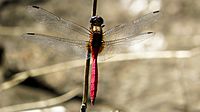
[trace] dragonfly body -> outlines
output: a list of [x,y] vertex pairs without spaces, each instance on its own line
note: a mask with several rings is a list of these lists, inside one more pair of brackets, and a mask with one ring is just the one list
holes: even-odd
[[101,17],[97,16],[93,16],[90,21],[91,25],[91,31],[89,44],[91,53],[92,53],[92,68],[90,82],[90,95],[91,103],[94,104],[97,90],[98,78],[98,68],[97,59],[98,55],[103,49],[104,48],[103,33],[102,26],[103,28],[103,19]]
[[39,7],[35,6],[29,6],[28,9],[29,12],[35,19],[44,24],[49,28],[56,32],[58,32],[61,34],[58,36],[51,36],[42,34],[30,33],[24,34],[22,38],[28,39],[34,41],[43,45],[47,45],[53,48],[57,51],[68,52],[72,50],[76,53],[67,53],[72,57],[78,56],[84,59],[86,54],[88,51],[91,53],[92,62],[92,66],[90,84],[90,95],[91,103],[94,104],[95,99],[97,91],[98,76],[98,72],[97,59],[106,59],[111,57],[115,54],[123,52],[125,47],[127,48],[151,37],[155,34],[152,32],[147,32],[141,33],[141,30],[145,27],[149,26],[156,21],[159,17],[159,11],[155,11],[145,15],[135,20],[125,24],[118,25],[104,32],[102,28],[104,27],[103,22],[103,18],[96,16],[91,17],[90,21],[91,27],[88,29],[82,26],[67,20],[65,20]]

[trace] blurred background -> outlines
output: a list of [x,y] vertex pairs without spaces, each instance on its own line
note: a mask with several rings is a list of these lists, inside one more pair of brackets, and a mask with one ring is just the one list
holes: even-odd
[[[146,30],[156,32],[155,37],[141,44],[136,45],[127,49],[136,52],[148,52],[152,53],[166,51],[192,51],[197,55],[186,58],[169,57],[167,58],[161,58],[138,59],[115,62],[107,62],[99,64],[99,81],[97,97],[95,106],[88,105],[88,110],[95,112],[172,112],[200,112],[200,65],[198,52],[198,48],[200,44],[200,1],[196,0],[98,0],[97,14],[103,17],[105,21],[105,30],[117,25],[133,20],[143,15],[158,10],[163,14],[157,22]],[[53,13],[59,17],[69,20],[89,28],[89,21],[91,14],[92,4],[92,0],[61,0],[57,1],[53,0],[0,0],[0,84],[5,84],[6,81],[12,80],[16,73],[20,73],[28,70],[40,68],[66,61],[70,61],[69,58],[42,47],[35,43],[23,40],[20,36],[27,32],[34,32],[46,34],[50,33],[46,27],[33,19],[27,12],[26,6],[31,5],[37,5]],[[6,89],[1,88],[0,95],[0,109],[4,109],[9,106],[11,106],[9,111],[18,111],[23,106],[30,110],[26,105],[21,106],[20,104],[24,104],[41,101],[45,101],[59,96],[72,91],[76,88],[82,88],[84,70],[84,66],[79,66],[53,73],[43,74],[37,77],[30,77],[18,85],[10,87]],[[82,96],[82,90],[80,89],[72,95],[73,97],[66,101],[46,107],[38,108],[33,108],[38,112],[78,112],[80,107]],[[19,105],[14,107],[11,105]],[[34,107],[34,105],[29,107]]]

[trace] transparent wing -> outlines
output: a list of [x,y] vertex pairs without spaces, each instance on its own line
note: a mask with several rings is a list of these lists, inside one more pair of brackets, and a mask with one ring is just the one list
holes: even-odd
[[30,14],[34,18],[38,21],[44,24],[50,29],[60,34],[62,37],[70,39],[84,40],[88,40],[89,36],[89,32],[90,33],[88,29],[84,27],[70,21],[68,21],[58,17],[51,13],[47,11],[46,10],[36,6],[28,6],[27,9]]
[[112,28],[111,29],[104,32],[105,37],[104,40],[109,41],[107,40],[118,39],[128,37],[134,35],[138,35],[141,31],[144,28],[149,26],[156,21],[157,21],[160,15],[160,12],[159,11],[155,11],[155,12],[150,13],[143,16],[135,20],[128,23],[119,25]]
[[31,33],[27,33],[27,34],[22,35],[23,38],[40,44],[44,46],[49,47],[54,50],[55,50],[55,52],[59,51],[59,53],[64,53],[65,56],[71,58],[75,59],[76,58],[81,58],[85,59],[86,55],[86,50],[87,50],[86,48],[88,47],[86,47],[88,43],[89,42],[85,41],[72,40],[64,38],[51,36],[40,34]]
[[99,60],[102,61],[106,60],[113,57],[114,56],[119,53],[126,53],[131,51],[127,51],[127,48],[131,46],[135,46],[134,45],[139,43],[150,38],[154,36],[156,34],[153,32],[144,32],[146,33],[141,33],[138,35],[132,35],[124,38],[112,40],[110,41],[105,41],[105,46],[101,53],[99,55]]

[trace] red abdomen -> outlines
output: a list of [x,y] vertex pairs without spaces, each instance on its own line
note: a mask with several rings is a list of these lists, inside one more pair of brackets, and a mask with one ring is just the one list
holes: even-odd
[[93,57],[92,60],[92,69],[91,73],[90,86],[90,94],[91,104],[95,105],[94,104],[95,100],[97,91],[98,77],[98,70],[97,61],[97,57]]
[[90,94],[91,104],[94,104],[96,96],[97,91],[98,77],[98,68],[97,61],[98,53],[100,53],[103,48],[103,46],[102,33],[98,32],[95,33],[94,31],[94,33],[90,35],[90,47],[92,55],[92,68],[90,82]]

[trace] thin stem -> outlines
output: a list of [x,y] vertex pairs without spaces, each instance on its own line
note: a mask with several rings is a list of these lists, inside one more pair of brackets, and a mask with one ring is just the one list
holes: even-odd
[[87,106],[88,92],[88,87],[89,79],[89,75],[90,61],[90,49],[88,48],[87,56],[86,63],[85,71],[84,78],[83,96],[82,103],[80,111],[82,112],[86,112]]
[[93,5],[93,15],[91,16],[95,16],[96,14],[97,4],[97,0],[94,0]]
[[[91,52],[88,46],[87,58],[86,61],[85,73],[84,76],[83,95],[82,103],[81,107],[80,112],[86,112],[87,108],[87,104],[88,94],[88,90],[89,76],[90,62],[90,54]],[[97,4],[97,0],[94,0],[93,3],[93,9],[92,16],[95,16],[96,14]]]

